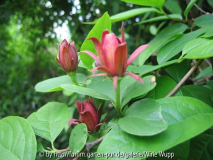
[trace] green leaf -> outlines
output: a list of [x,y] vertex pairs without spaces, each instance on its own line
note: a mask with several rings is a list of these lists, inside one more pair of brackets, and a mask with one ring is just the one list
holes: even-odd
[[[156,101],[161,104],[162,112],[163,117],[169,125],[167,129],[163,132],[159,134],[155,135],[151,137],[142,137],[131,135],[123,131],[117,126],[113,128],[100,144],[97,152],[100,153],[128,153],[130,151],[134,153],[139,153],[144,154],[146,150],[146,152],[158,153],[159,151],[163,151],[175,146],[183,142],[192,138],[201,133],[213,125],[213,109],[204,103],[196,99],[187,97],[171,97],[167,98],[164,98]],[[129,160],[138,160],[146,157],[144,156],[142,157],[128,157]],[[121,157],[117,157],[109,158],[108,159],[119,160],[124,159]],[[102,160],[106,159],[106,157],[101,157]],[[97,156],[96,159],[100,159]]]
[[208,4],[213,8],[213,0],[207,0]]
[[195,26],[204,27],[210,27],[208,26],[212,27],[213,25],[213,15],[211,14],[207,14],[209,15],[204,15],[197,18],[196,19],[194,23]]
[[194,4],[197,0],[190,0],[190,1],[187,6],[187,7],[184,12],[184,15],[187,21],[188,18],[188,14],[190,10],[193,6]]
[[212,90],[202,86],[192,85],[186,85],[182,87],[181,86],[181,90],[184,96],[193,97],[198,99],[209,105],[213,107],[213,103],[210,97],[210,96],[213,92]]
[[155,44],[155,43],[163,40],[167,38],[169,38],[177,34],[183,33],[188,27],[188,26],[182,23],[175,23],[166,27],[158,34],[157,33],[157,37],[156,35],[155,38],[149,42],[150,45]]
[[[124,90],[123,91],[123,95],[121,90],[121,93],[122,101],[121,105],[122,107],[131,100],[131,99],[145,94],[151,90],[156,86],[156,83],[151,81],[151,80],[153,76],[148,76],[143,78],[144,82],[144,84],[141,83],[137,81],[135,81]],[[122,89],[122,86],[121,87]]]
[[112,23],[128,19],[135,16],[143,14],[149,12],[155,12],[159,13],[159,10],[158,10],[154,8],[136,8],[138,9],[134,9],[127,11],[119,13],[110,17]]
[[213,40],[209,40],[204,43],[197,46],[192,49],[189,50],[183,58],[186,59],[203,59],[211,57],[213,57]]
[[54,141],[66,125],[68,125],[69,115],[69,113],[67,105],[62,103],[54,102],[49,102],[43,106],[36,112],[32,113],[27,119],[30,123],[36,135],[37,135],[53,143]]
[[195,78],[195,80],[208,76],[213,75],[213,73],[212,66],[210,66],[206,68],[199,73]]
[[183,47],[182,56],[186,54],[191,50],[197,47],[198,46],[203,44],[209,41],[208,39],[204,38],[197,38],[190,41],[191,42],[185,43],[187,44]]
[[167,0],[166,2],[165,0],[164,6],[167,10],[174,14],[180,14],[181,16],[182,11],[180,6],[177,0]]
[[[72,83],[72,82],[71,78],[67,75],[63,75],[65,76],[62,76],[54,78],[48,79],[38,83],[37,85],[36,83],[35,90],[38,92],[51,92],[64,90],[59,86],[63,84],[68,84]],[[78,83],[83,83],[86,78],[86,76],[82,74],[78,73],[76,74]]]
[[212,90],[213,88],[213,80],[209,81],[208,80],[207,84]]
[[206,38],[213,37],[213,27],[204,27],[206,28],[206,32],[200,37],[202,37]]
[[138,74],[143,75],[156,70],[160,68],[162,68],[168,66],[177,62],[179,60],[173,60],[169,61],[160,65],[154,65],[156,66],[152,65],[144,65],[137,67],[136,67],[131,70],[135,73],[140,73]]
[[167,61],[172,58],[180,52],[181,52],[181,51],[186,43],[192,40],[200,35],[205,32],[205,29],[200,29],[195,31],[194,31],[177,38],[177,39],[174,40],[168,43],[160,49],[157,55],[157,60],[159,64],[161,64]]
[[209,129],[204,133],[194,138],[190,141],[190,152],[188,160],[212,160],[213,158],[212,152],[213,136],[213,129]]
[[71,92],[75,92],[79,94],[87,95],[92,97],[105,100],[109,100],[113,101],[111,98],[103,94],[99,93],[93,89],[79,86],[75,85],[67,84],[63,84],[65,85],[61,85],[61,89],[62,87],[63,89]]
[[[155,95],[154,93],[155,97],[153,98],[158,99],[165,97],[168,93],[170,93],[172,90],[177,84],[173,79],[167,76],[162,76],[158,78],[157,79],[157,86],[155,88]],[[180,89],[174,96],[183,96],[183,95]]]
[[[160,155],[158,155],[158,157],[147,158],[147,160],[168,160],[169,158],[177,160],[187,160],[189,153],[190,143],[189,139],[188,141],[186,141],[170,149],[165,151],[165,153],[164,151],[165,155],[170,155],[174,157],[172,157],[164,156],[164,157]],[[174,155],[171,155],[172,154]]]
[[180,82],[182,78],[186,75],[189,70],[189,63],[192,63],[186,60],[184,61],[180,62],[182,63],[177,63],[170,66],[165,69],[169,74],[176,82]]
[[35,135],[28,121],[20,117],[10,116],[0,120],[0,156],[2,160],[35,160],[36,156],[37,145]]
[[80,123],[82,124],[77,124],[79,125],[75,126],[71,133],[69,141],[69,147],[71,152],[74,153],[78,153],[83,149],[85,144],[86,144],[87,138],[87,127],[84,123]]
[[165,0],[148,0],[150,1],[144,0],[122,0],[122,1],[138,5],[147,6],[155,7],[162,8],[162,6]]
[[37,141],[37,152],[42,152],[46,151],[41,143],[42,142]]
[[113,83],[111,79],[106,79],[96,80],[92,79],[94,80],[86,87],[90,89],[91,89],[100,94],[110,98],[111,100],[115,101],[115,91],[113,85]]
[[165,15],[152,18],[148,19],[149,20],[144,20],[140,22],[136,23],[137,24],[141,24],[153,22],[165,20],[171,19],[178,20],[182,20],[182,16],[178,14],[171,14],[169,15],[165,16],[167,15]]
[[[107,29],[110,31],[111,29],[111,21],[109,16],[107,12],[97,21],[97,22],[90,32],[89,33],[86,38],[81,47],[80,51],[87,50],[97,55],[96,50],[94,46],[94,45],[91,40],[86,40],[91,37],[95,37],[99,39],[100,41],[101,36],[103,31]],[[86,54],[82,53],[81,55],[80,53],[81,60],[86,67],[91,68],[94,61],[91,57]]]
[[149,42],[150,46],[146,48],[143,52],[143,54],[140,54],[139,59],[139,61],[140,65],[144,64],[144,63],[156,50],[166,42],[167,42],[167,40],[177,34],[179,34],[183,32],[187,29],[187,26],[184,24],[180,23],[176,23],[172,25],[167,27],[160,32],[153,40]]
[[119,125],[122,130],[130,134],[140,136],[150,136],[158,134],[167,129],[167,124],[164,120],[161,114],[161,109],[159,103],[158,104],[155,100],[149,99],[143,99],[145,100],[138,101],[134,103],[127,109],[123,118],[119,119]]

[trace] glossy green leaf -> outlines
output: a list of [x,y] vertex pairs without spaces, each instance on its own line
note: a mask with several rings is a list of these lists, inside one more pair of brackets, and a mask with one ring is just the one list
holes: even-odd
[[28,121],[20,117],[10,116],[0,120],[0,159],[5,160],[35,160],[36,156],[37,146],[35,134],[34,134],[32,129]]
[[177,39],[174,40],[168,43],[163,47],[160,49],[157,55],[157,60],[159,64],[165,63],[167,61],[172,58],[180,52],[181,52],[181,51],[186,43],[192,40],[200,35],[205,32],[205,29],[201,29],[194,31],[177,38]]
[[187,7],[184,12],[184,17],[185,15],[187,21],[188,18],[188,14],[190,10],[193,6],[194,4],[197,0],[190,0],[190,1],[187,6]]
[[[167,129],[163,132],[159,134],[149,137],[142,137],[131,135],[123,131],[117,126],[112,129],[107,135],[99,146],[98,153],[130,153],[130,151],[134,153],[139,153],[143,154],[146,152],[154,152],[158,153],[160,151],[164,151],[181,143],[201,133],[213,125],[213,109],[204,103],[196,99],[187,97],[171,97],[167,98],[164,98],[156,101],[161,104],[162,112],[163,117],[169,125]],[[129,160],[138,160],[146,157],[145,156],[141,157],[128,157]],[[107,159],[120,160],[123,159],[127,159],[126,157],[122,158],[116,157],[111,158],[111,157]],[[104,160],[107,157],[95,158]]]
[[[147,160],[166,160],[171,159],[180,160],[178,159],[183,160],[187,160],[187,159],[189,155],[190,141],[188,141],[190,140],[186,141],[176,146],[171,148],[171,149],[165,151],[164,154],[164,155],[168,155],[166,158],[166,156],[158,155],[158,157],[147,158]],[[174,157],[168,157],[169,155],[173,156]]]
[[60,88],[64,88],[63,89],[71,92],[75,92],[79,94],[87,95],[92,97],[105,100],[109,100],[113,101],[111,98],[103,94],[99,93],[93,89],[79,86],[70,84],[65,84],[60,86],[62,87]]
[[208,37],[213,37],[213,27],[204,27],[206,28],[206,32],[201,36],[199,37],[210,38]]
[[213,92],[213,90],[207,88],[202,86],[192,85],[186,85],[182,87],[181,86],[181,90],[184,96],[193,97],[198,99],[213,107],[213,103],[210,97],[210,96]]
[[72,131],[70,136],[69,143],[69,147],[71,152],[73,153],[77,153],[81,151],[84,147],[86,143],[87,139],[87,126],[83,123],[76,125]]
[[[81,47],[80,51],[87,50],[92,52],[97,55],[96,50],[94,46],[94,45],[91,40],[86,40],[91,37],[95,37],[99,39],[100,41],[101,36],[103,31],[107,29],[110,31],[111,29],[111,21],[109,16],[107,12],[97,21],[97,22],[90,32],[89,33],[86,38]],[[81,60],[86,67],[91,68],[94,61],[91,57],[86,54],[82,53],[81,55],[80,53]]]
[[150,1],[144,0],[122,0],[122,1],[138,5],[147,6],[155,7],[162,8],[162,6],[165,0],[148,0]]
[[137,67],[136,67],[131,70],[135,73],[140,73],[138,74],[143,75],[156,70],[160,68],[163,68],[172,64],[176,63],[178,60],[173,60],[169,61],[160,65],[154,65],[156,66],[152,65],[144,65]]
[[[59,86],[63,84],[68,84],[72,83],[72,82],[71,78],[67,75],[63,75],[65,76],[62,76],[54,78],[48,79],[38,83],[37,85],[36,83],[35,90],[38,92],[51,92],[64,90]],[[83,83],[86,78],[86,76],[82,74],[78,73],[76,75],[78,83]]]
[[213,0],[207,0],[208,4],[213,8]]
[[[177,84],[173,79],[167,76],[162,76],[158,78],[157,79],[157,87],[156,85],[154,92],[155,90],[155,97],[153,98],[158,99],[165,97],[168,93],[170,93],[172,90]],[[183,96],[182,92],[181,91],[180,89],[174,96]]]
[[189,50],[183,58],[186,59],[203,59],[211,57],[213,57],[213,40],[209,40],[197,46],[192,49]]
[[213,25],[213,15],[211,14],[207,14],[209,15],[204,15],[197,18],[196,19],[194,23],[195,26],[204,27],[212,27]]
[[208,76],[213,75],[213,73],[212,66],[210,66],[206,68],[199,73],[195,78],[195,80]]
[[49,102],[43,106],[36,112],[32,113],[27,119],[30,123],[36,135],[37,135],[51,142],[55,142],[54,141],[66,125],[68,125],[69,115],[69,113],[67,105],[62,103],[54,102]]
[[138,9],[134,9],[127,11],[119,13],[110,17],[112,23],[128,19],[135,16],[143,14],[149,12],[157,12],[157,13],[160,11],[154,8],[136,8]]
[[183,61],[181,63],[177,63],[170,66],[165,69],[169,74],[176,82],[180,82],[182,78],[186,75],[190,68],[190,62],[187,60]]
[[106,79],[96,80],[92,79],[94,80],[86,87],[90,89],[91,89],[100,94],[110,98],[111,100],[115,101],[115,91],[113,85],[113,83],[111,79]]
[[141,100],[134,103],[127,109],[123,118],[119,119],[119,127],[124,131],[130,134],[140,136],[150,136],[158,134],[167,129],[167,124],[164,120],[161,114],[161,108],[159,103],[152,99],[143,99],[145,100]]
[[153,22],[165,20],[172,19],[178,20],[182,20],[182,19],[181,15],[177,14],[171,14],[167,16],[165,16],[165,15],[152,18],[148,19],[149,20],[144,20],[136,24],[141,24]]
[[196,47],[205,43],[209,41],[208,39],[204,38],[198,38],[194,39],[185,44],[184,48],[183,46],[182,56],[188,53],[189,52],[191,52],[189,51],[193,49],[194,51]]
[[182,23],[175,23],[173,24],[168,26],[164,28],[161,32],[156,35],[158,36],[155,36],[155,38],[149,42],[150,45],[155,44],[157,42],[164,40],[165,38],[169,38],[175,35],[175,34],[179,34],[184,32],[188,27],[188,26]]
[[140,54],[139,59],[139,64],[142,65],[143,65],[146,60],[161,46],[167,42],[169,38],[173,37],[174,35],[179,34],[183,32],[187,29],[187,26],[184,24],[180,23],[176,23],[172,25],[167,27],[160,32],[153,40],[149,42],[150,46],[148,47],[142,52],[144,54]]
[[142,78],[144,80],[144,84],[140,83],[141,82],[136,81],[127,87],[125,91],[124,89],[123,95],[121,92],[121,94],[122,99],[121,106],[123,106],[127,103],[133,98],[140,96],[141,96],[147,93],[151,90],[156,86],[156,83],[151,80],[153,76],[149,76]]
[[174,14],[181,14],[182,12],[181,8],[177,0],[167,0],[166,2],[165,0],[164,6],[167,10]]
[[208,130],[200,135],[199,135],[191,140],[190,143],[191,143],[190,152],[188,160],[212,160],[213,158],[212,149],[213,145],[213,129],[210,129]]

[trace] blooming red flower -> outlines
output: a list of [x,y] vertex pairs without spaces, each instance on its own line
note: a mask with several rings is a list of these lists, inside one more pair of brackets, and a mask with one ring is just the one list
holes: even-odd
[[102,123],[100,123],[100,118],[98,109],[95,107],[94,102],[92,98],[91,97],[89,101],[84,100],[86,101],[83,102],[79,101],[75,101],[75,102],[77,106],[80,117],[80,121],[75,119],[71,119],[69,122],[69,125],[73,124],[84,123],[85,123],[87,127],[89,132],[92,132],[99,128]]
[[[115,37],[117,36],[113,33],[109,33],[109,31],[107,30],[103,31],[101,39],[101,43],[96,37],[92,37],[88,40],[92,40],[95,46],[99,59],[96,55],[89,51],[82,51],[79,53],[85,53],[87,54],[94,59],[97,63],[97,67],[95,67],[92,71],[94,75],[93,75],[87,78],[98,76],[108,76],[113,77],[113,81],[114,87],[116,90],[117,81],[118,77],[123,77],[124,75],[128,75],[140,82],[143,83],[142,79],[137,75],[129,72],[126,72],[126,69],[134,60],[148,45],[143,45],[141,46],[132,53],[128,60],[127,59],[127,45],[125,40],[124,31],[124,25],[122,22],[121,33],[121,38]],[[106,73],[107,74],[95,74],[96,70],[102,71]]]
[[77,69],[78,63],[78,56],[77,51],[75,47],[74,42],[72,42],[68,43],[66,39],[64,39],[61,44],[60,46],[59,44],[59,52],[58,57],[60,58],[56,58],[56,60],[65,72],[70,73],[68,72],[73,72]]

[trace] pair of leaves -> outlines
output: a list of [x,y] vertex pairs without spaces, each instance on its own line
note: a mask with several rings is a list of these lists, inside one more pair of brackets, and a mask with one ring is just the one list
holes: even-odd
[[[213,109],[204,103],[196,99],[187,97],[171,97],[167,98],[163,98],[156,101],[161,105],[162,113],[164,120],[168,123],[168,128],[164,131],[159,134],[152,136],[135,136],[127,133],[121,130],[119,126],[114,127],[101,143],[98,149],[98,153],[129,153],[130,150],[135,153],[139,152],[143,155],[144,151],[150,152],[154,152],[158,153],[160,151],[166,150],[179,144],[201,133],[213,125]],[[136,158],[128,158],[131,159],[142,159],[138,157]],[[115,159],[121,159],[123,158],[116,157]],[[141,105],[144,105],[141,100]],[[101,159],[106,159],[105,157]]]

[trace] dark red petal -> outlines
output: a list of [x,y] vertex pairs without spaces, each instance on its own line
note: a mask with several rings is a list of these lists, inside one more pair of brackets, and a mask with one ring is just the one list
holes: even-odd
[[106,56],[104,53],[102,46],[98,39],[96,37],[92,37],[87,40],[92,40],[96,49],[98,55],[102,65],[105,66],[106,66],[107,61]]
[[124,43],[120,44],[117,48],[115,52],[114,58],[115,60],[114,64],[115,66],[115,73],[114,71],[113,76],[120,76],[126,71],[127,57],[127,46],[125,41]]
[[77,104],[78,111],[79,113],[82,112],[82,107],[83,103],[80,101],[75,100],[76,106]]
[[110,76],[112,76],[112,72],[108,69],[105,67],[99,66],[101,67],[97,67],[97,70],[102,71],[106,73]]

